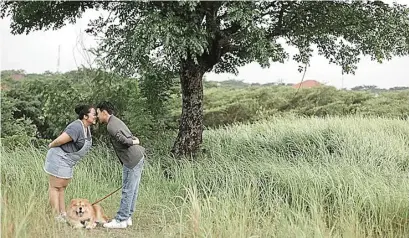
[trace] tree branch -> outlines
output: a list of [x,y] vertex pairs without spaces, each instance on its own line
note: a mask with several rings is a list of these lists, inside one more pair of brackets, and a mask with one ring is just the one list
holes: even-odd
[[[285,11],[295,4],[294,2],[288,2],[287,4],[283,4],[281,7],[279,12],[278,13],[278,19],[277,24],[273,31],[269,34],[271,38],[284,35],[288,33],[289,32],[291,27],[284,27],[284,14],[289,12]],[[289,22],[293,22],[295,19],[297,15],[295,13]]]

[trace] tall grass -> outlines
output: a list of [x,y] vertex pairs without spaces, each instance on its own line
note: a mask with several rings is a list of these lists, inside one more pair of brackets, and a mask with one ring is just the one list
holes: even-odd
[[[406,121],[387,119],[369,119],[352,117],[322,119],[278,118],[251,125],[236,125],[222,129],[204,131],[204,147],[206,151],[195,161],[173,161],[161,152],[171,144],[171,137],[157,143],[155,151],[160,151],[150,156],[145,165],[133,227],[123,230],[107,230],[101,227],[91,231],[75,230],[64,224],[55,223],[50,214],[47,198],[47,177],[42,168],[46,151],[26,147],[14,152],[2,150],[1,160],[1,227],[4,237],[407,237],[408,232],[409,188],[408,168],[409,162],[409,126]],[[121,186],[121,169],[116,157],[105,147],[94,147],[91,153],[76,167],[74,177],[66,192],[66,203],[73,197],[84,197],[93,202]],[[113,217],[119,205],[120,192],[101,202],[108,216]]]

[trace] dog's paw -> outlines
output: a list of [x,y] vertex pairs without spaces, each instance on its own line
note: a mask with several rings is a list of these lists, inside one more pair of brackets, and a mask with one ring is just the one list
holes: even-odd
[[106,220],[101,220],[97,221],[99,223],[97,224],[102,224],[102,225],[106,223],[108,223],[108,221]]
[[96,227],[96,223],[91,223],[93,224],[89,223],[86,227],[86,229],[92,229]]
[[84,226],[84,225],[80,223],[81,224],[76,224],[72,227],[79,229],[79,228],[83,228]]

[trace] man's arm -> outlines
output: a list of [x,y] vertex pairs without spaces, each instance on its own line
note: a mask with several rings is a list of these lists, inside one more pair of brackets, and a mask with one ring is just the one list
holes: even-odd
[[129,138],[125,136],[122,130],[113,130],[113,129],[108,127],[108,133],[117,141],[121,144],[128,146],[128,147],[134,145],[139,144],[139,139],[138,139],[134,137]]
[[132,138],[128,138],[123,134],[121,130],[118,130],[115,134],[115,136],[114,136],[118,142],[122,144],[127,146],[131,146],[133,145],[133,141]]

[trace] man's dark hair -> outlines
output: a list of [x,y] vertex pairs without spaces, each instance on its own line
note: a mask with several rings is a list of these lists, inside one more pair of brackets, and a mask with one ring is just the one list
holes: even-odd
[[100,110],[101,111],[106,110],[108,113],[110,115],[114,113],[114,108],[113,104],[107,101],[102,101],[104,102],[100,102],[97,106]]

